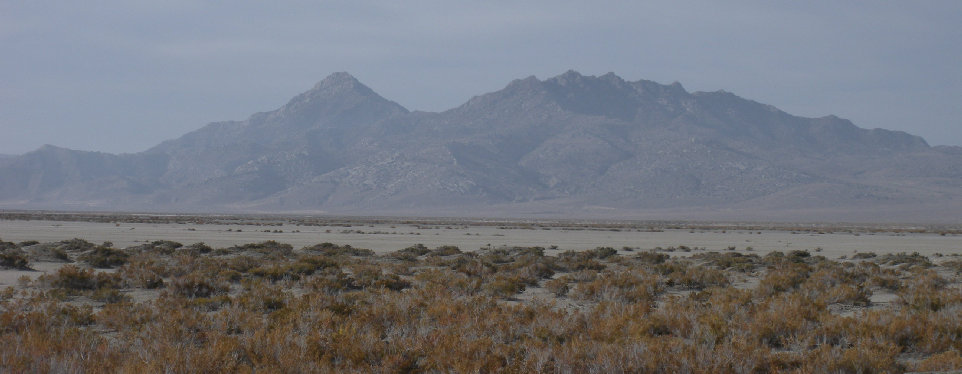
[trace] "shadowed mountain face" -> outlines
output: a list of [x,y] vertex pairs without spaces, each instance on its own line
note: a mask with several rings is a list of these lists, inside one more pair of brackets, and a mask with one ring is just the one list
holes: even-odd
[[440,113],[412,112],[382,97],[346,73],[335,73],[275,111],[255,114],[246,120],[214,123],[141,153],[116,155],[75,151],[48,146],[20,156],[0,158],[0,208],[24,208],[199,211],[323,212],[353,214],[407,214],[610,217],[620,218],[898,220],[885,214],[904,213],[904,220],[960,221],[962,202],[962,148],[929,146],[921,138],[898,131],[862,129],[838,117],[801,118],[727,92],[688,92],[679,84],[663,85],[648,81],[628,82],[611,73],[596,78],[571,71],[543,81],[532,77],[513,81],[504,89],[472,98],[465,105]]

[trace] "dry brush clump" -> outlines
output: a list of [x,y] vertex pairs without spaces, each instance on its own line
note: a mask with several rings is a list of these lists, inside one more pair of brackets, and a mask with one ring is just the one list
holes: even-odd
[[6,242],[0,239],[0,269],[32,270],[29,265],[30,260],[23,248],[24,247],[32,245],[37,243],[22,243]]
[[89,268],[84,268],[74,265],[67,265],[60,268],[57,272],[52,275],[41,275],[37,280],[42,284],[49,285],[50,287],[72,291],[94,290],[104,288],[119,288],[123,285],[121,279],[117,274],[113,273],[99,272]]
[[108,247],[109,246],[98,246],[78,256],[80,260],[95,268],[113,268],[124,264],[128,261],[129,254],[124,251]]
[[14,269],[25,270],[30,270],[29,264],[29,260],[25,254],[14,251],[5,251],[0,253],[0,268]]
[[350,245],[337,245],[329,242],[325,242],[312,246],[303,248],[303,251],[314,252],[318,252],[323,255],[332,256],[346,255],[347,256],[360,256],[365,257],[374,255],[373,251],[369,249],[355,248]]
[[[296,250],[282,243],[265,242],[218,249],[158,242],[121,251],[129,256],[115,270],[93,270],[87,262],[66,266],[0,298],[0,355],[0,372],[253,372],[652,372],[734,373],[807,372],[873,373],[962,369],[962,291],[956,278],[952,280],[914,256],[833,262],[804,251],[763,255],[696,252],[688,258],[653,252],[622,253],[607,247],[549,255],[540,247],[503,247],[464,252],[458,248],[414,246],[381,256],[351,246],[325,243]],[[869,303],[873,290],[897,293],[894,302],[883,307]],[[97,245],[78,245],[69,254],[96,253]],[[758,284],[732,286],[734,278],[758,277]]]

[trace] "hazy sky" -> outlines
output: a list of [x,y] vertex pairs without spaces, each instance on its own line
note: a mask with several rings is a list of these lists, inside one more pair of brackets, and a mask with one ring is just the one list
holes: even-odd
[[923,137],[932,145],[962,145],[962,1],[788,2],[757,1],[573,2],[558,1],[488,2],[427,1],[381,2],[353,1],[0,1],[0,154],[18,154],[49,144],[84,150],[138,152],[214,121],[244,119],[254,112],[272,110],[334,71],[347,71],[383,96],[413,110],[439,111],[458,106],[473,96],[503,88],[510,80],[531,75],[544,79],[573,69],[590,76],[613,72],[628,80],[648,79],[663,83],[680,82],[690,91],[724,90],[804,116],[839,115],[861,127],[903,130]]

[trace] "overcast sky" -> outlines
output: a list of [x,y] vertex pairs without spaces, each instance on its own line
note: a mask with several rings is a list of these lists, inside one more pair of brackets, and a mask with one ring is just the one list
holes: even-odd
[[0,154],[20,154],[48,144],[83,150],[138,152],[214,121],[243,119],[255,112],[275,109],[332,72],[347,71],[380,94],[412,110],[442,111],[459,105],[476,95],[501,89],[513,79],[534,75],[543,79],[574,69],[588,76],[613,72],[628,80],[648,79],[663,83],[680,82],[690,91],[724,90],[804,116],[839,115],[862,127],[900,130],[923,136],[931,145],[962,145],[962,1],[790,2],[757,1],[573,2],[558,1],[488,2],[426,1],[382,2],[352,1],[36,1],[0,1]]

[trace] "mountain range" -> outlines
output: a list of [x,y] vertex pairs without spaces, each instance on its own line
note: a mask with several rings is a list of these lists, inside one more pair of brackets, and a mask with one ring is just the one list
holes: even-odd
[[406,215],[738,220],[962,222],[962,147],[930,147],[922,138],[899,131],[860,128],[839,117],[803,118],[727,92],[688,92],[678,83],[666,85],[644,80],[629,82],[613,74],[586,76],[572,71],[542,81],[533,77],[512,81],[502,90],[477,96],[456,108],[441,112],[413,111],[382,97],[347,73],[334,73],[274,111],[253,114],[247,120],[216,122],[133,155],[71,150],[47,145],[26,154],[0,158],[0,209],[37,209],[187,212],[258,212],[369,215]]

